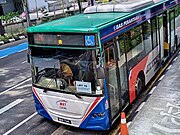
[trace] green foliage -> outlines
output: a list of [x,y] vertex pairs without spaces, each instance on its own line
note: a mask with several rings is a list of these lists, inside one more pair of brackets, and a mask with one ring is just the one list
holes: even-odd
[[8,25],[6,24],[11,23],[15,21],[14,18],[14,17],[19,16],[19,12],[11,12],[5,15],[0,16],[0,19],[3,21],[5,21],[5,25]]
[[9,39],[13,38],[13,35],[10,33],[5,33],[4,36],[5,39]]
[[4,41],[4,36],[0,36],[0,41]]

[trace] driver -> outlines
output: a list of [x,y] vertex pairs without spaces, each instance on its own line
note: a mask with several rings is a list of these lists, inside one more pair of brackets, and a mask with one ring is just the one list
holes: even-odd
[[69,65],[65,63],[62,63],[61,65],[61,69],[64,79],[68,80],[69,86],[71,84],[70,81],[72,79],[73,75],[73,73]]

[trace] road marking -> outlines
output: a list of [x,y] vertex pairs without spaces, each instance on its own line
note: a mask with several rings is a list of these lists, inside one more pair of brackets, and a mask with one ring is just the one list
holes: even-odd
[[133,122],[128,122],[127,125],[128,128],[132,123]]
[[11,48],[9,47],[2,50],[7,50]]
[[138,107],[137,111],[140,111],[144,105],[145,103],[146,102],[142,102],[140,106]]
[[152,94],[156,88],[156,86],[154,86],[149,93],[150,94]]
[[176,122],[178,121],[174,119],[176,118],[171,118],[172,123],[176,124],[176,125],[180,126],[180,123],[178,122]]
[[11,129],[2,135],[8,135],[9,134],[16,129],[22,125],[26,122],[28,121],[36,115],[37,115],[37,112],[34,113],[30,116],[15,126]]
[[0,95],[1,95],[17,87],[23,84],[24,83],[25,83],[30,80],[32,79],[30,78],[26,80],[10,88],[0,93]]
[[159,129],[164,132],[171,133],[180,133],[180,129],[176,129],[165,127],[155,123],[153,126],[154,128]]
[[1,114],[5,112],[13,107],[17,105],[23,101],[25,100],[23,99],[19,99],[15,100],[15,101],[0,109],[0,114]]
[[171,65],[166,69],[168,70],[173,66]]
[[65,133],[70,127],[64,126],[63,125],[61,126],[52,133],[51,135],[57,135]]
[[180,120],[180,117],[178,116],[173,115],[168,113],[166,113],[162,111],[161,110],[160,115],[165,116],[169,116]]
[[28,61],[25,61],[21,62],[21,64],[23,64],[27,62]]
[[159,80],[160,81],[166,76],[164,75],[162,75]]
[[177,57],[172,61],[174,62],[179,58]]
[[28,49],[28,44],[29,43],[25,42],[21,44],[19,44],[15,46],[0,50],[0,57],[3,57],[7,55],[7,56],[17,53],[18,51],[22,51]]
[[0,57],[0,59],[7,57],[9,55],[5,55],[5,56]]
[[26,50],[28,49],[24,49],[19,51],[17,52],[21,52]]

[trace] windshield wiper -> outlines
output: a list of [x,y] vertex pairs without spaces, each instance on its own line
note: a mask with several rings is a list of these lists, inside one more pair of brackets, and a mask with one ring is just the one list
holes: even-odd
[[77,98],[82,99],[82,97],[72,89],[71,88],[67,86],[68,89],[72,92],[73,92],[73,93]]
[[44,69],[42,70],[36,73],[38,74],[34,77],[36,77],[35,83],[39,83],[38,82],[43,75],[45,74]]

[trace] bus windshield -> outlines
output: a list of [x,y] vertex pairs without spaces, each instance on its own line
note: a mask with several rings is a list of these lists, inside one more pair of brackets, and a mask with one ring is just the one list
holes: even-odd
[[33,84],[40,87],[44,88],[44,89],[61,91],[86,94],[97,94],[95,86],[96,84],[96,72],[95,68],[96,66],[95,51],[89,50],[72,50],[66,49],[40,48],[36,48],[35,52],[35,48],[31,47],[31,52],[32,58],[31,56],[32,68]]

